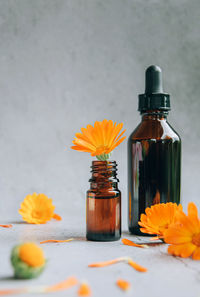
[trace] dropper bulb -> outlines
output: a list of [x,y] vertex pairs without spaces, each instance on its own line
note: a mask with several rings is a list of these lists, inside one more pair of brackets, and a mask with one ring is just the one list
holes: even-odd
[[145,87],[145,93],[148,94],[163,93],[162,78],[162,71],[160,67],[155,65],[152,65],[146,69],[146,73],[145,80],[146,78]]

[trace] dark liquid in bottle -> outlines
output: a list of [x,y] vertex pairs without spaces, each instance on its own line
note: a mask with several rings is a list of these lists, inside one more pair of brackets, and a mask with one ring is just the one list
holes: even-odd
[[115,196],[105,197],[101,197],[97,198],[90,195],[87,199],[87,239],[97,241],[112,241],[119,240],[121,236],[121,194],[117,192]]
[[145,212],[146,207],[159,203],[174,202],[179,204],[180,200],[180,168],[181,144],[180,139],[147,139],[149,140],[139,139],[135,140],[130,138],[128,146],[129,186],[129,229],[131,233],[138,234],[142,234],[139,229],[138,222],[140,219],[140,215]]

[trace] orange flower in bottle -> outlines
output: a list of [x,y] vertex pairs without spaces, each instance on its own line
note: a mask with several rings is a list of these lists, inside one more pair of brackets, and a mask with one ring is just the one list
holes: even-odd
[[55,207],[52,203],[52,199],[48,198],[45,194],[40,194],[34,193],[31,195],[27,195],[24,200],[21,204],[21,209],[20,207],[19,212],[22,216],[23,220],[29,223],[36,224],[43,224],[49,221],[53,218],[57,220],[61,220],[60,216],[54,213]]
[[108,120],[104,119],[102,122],[98,121],[94,122],[94,127],[91,125],[87,125],[87,128],[81,128],[82,133],[76,133],[76,138],[71,142],[75,145],[70,148],[78,151],[87,152],[91,153],[91,156],[96,156],[98,160],[103,161],[109,159],[111,152],[126,138],[121,136],[124,134],[125,130],[121,132],[123,127],[123,123],[118,124],[114,123],[114,125],[112,120]]
[[176,214],[176,222],[170,226],[168,230],[165,233],[164,238],[165,242],[171,244],[168,248],[168,253],[177,256],[185,258],[192,256],[193,260],[200,260],[200,220],[198,216],[198,212],[197,208],[195,204],[191,202],[188,205],[188,216],[182,212]]
[[156,204],[145,210],[145,214],[141,214],[140,220],[141,221],[137,223],[143,228],[140,228],[141,232],[147,233],[150,234],[156,234],[158,237],[163,238],[165,232],[168,228],[175,220],[175,216],[177,212],[181,212],[182,214],[182,206],[175,203],[169,202],[170,203],[166,203]]

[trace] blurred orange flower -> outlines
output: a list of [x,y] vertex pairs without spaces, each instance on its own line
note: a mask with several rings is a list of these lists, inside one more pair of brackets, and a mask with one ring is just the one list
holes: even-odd
[[141,221],[137,223],[143,228],[140,228],[141,232],[150,234],[154,234],[158,235],[159,238],[163,238],[165,232],[172,223],[174,223],[175,219],[175,215],[178,211],[182,213],[182,206],[175,203],[170,202],[165,204],[164,203],[152,205],[150,208],[146,208],[145,213],[147,214],[141,214],[140,220]]
[[126,138],[124,137],[120,138],[126,130],[125,130],[119,134],[123,127],[123,123],[118,124],[114,123],[114,125],[112,120],[108,120],[104,119],[102,122],[98,121],[94,122],[94,127],[91,125],[87,125],[87,128],[81,128],[82,133],[76,133],[76,138],[71,142],[75,145],[70,148],[78,151],[87,152],[91,153],[91,156],[97,156],[97,159],[102,160],[106,160],[109,158],[109,154]]
[[192,256],[193,260],[200,260],[200,220],[198,216],[198,212],[197,208],[195,204],[191,202],[188,205],[188,216],[182,212],[177,213],[176,218],[176,222],[170,226],[168,230],[165,233],[164,238],[165,242],[171,244],[168,248],[168,253],[177,256],[185,258]]
[[21,209],[20,207],[19,212],[22,216],[23,220],[29,223],[36,224],[43,224],[49,221],[53,218],[57,220],[61,220],[60,216],[54,213],[55,207],[52,203],[52,199],[48,198],[45,194],[40,194],[34,193],[31,195],[27,195],[24,200],[21,204]]
[[45,260],[43,250],[38,246],[34,243],[30,242],[29,242],[22,244],[19,248],[19,258],[28,265],[32,267],[39,267],[45,264]]

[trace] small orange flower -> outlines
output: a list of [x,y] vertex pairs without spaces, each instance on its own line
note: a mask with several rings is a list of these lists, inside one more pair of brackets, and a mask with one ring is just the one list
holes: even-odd
[[130,283],[127,281],[122,279],[118,279],[116,283],[118,287],[124,291],[126,291],[130,289]]
[[21,204],[21,209],[20,207],[19,212],[22,216],[23,220],[29,223],[36,224],[43,224],[49,221],[53,218],[58,219],[56,220],[61,220],[61,217],[54,213],[55,206],[52,203],[52,199],[48,198],[45,194],[40,194],[34,193],[31,195],[27,195],[24,200]]
[[147,214],[141,214],[140,220],[141,221],[137,223],[143,228],[140,228],[141,232],[151,234],[155,234],[159,236],[157,237],[163,238],[164,234],[164,233],[168,228],[170,224],[174,223],[175,218],[175,214],[178,212],[182,212],[182,206],[175,203],[170,202],[165,204],[163,203],[154,205],[149,208],[146,208],[145,213]]
[[164,238],[165,242],[171,244],[168,248],[168,253],[177,256],[185,258],[192,256],[193,260],[200,260],[200,220],[198,216],[198,212],[197,208],[195,204],[191,202],[188,205],[188,215],[184,214],[183,212],[177,213],[176,218],[176,222],[170,226],[168,230],[165,233]]
[[82,133],[76,133],[76,138],[71,142],[75,145],[70,148],[78,151],[87,152],[91,153],[91,156],[97,156],[97,159],[102,160],[106,160],[109,158],[109,154],[126,138],[124,137],[120,137],[124,134],[125,130],[119,134],[123,127],[123,123],[118,124],[114,123],[114,125],[112,120],[108,120],[104,119],[102,122],[98,121],[94,122],[94,127],[91,125],[87,125],[87,128],[81,128]]

